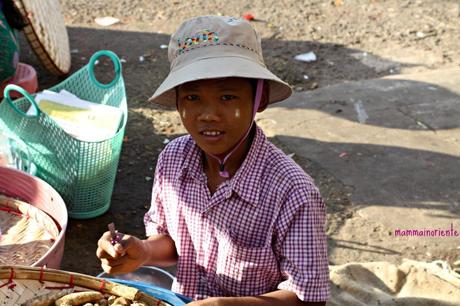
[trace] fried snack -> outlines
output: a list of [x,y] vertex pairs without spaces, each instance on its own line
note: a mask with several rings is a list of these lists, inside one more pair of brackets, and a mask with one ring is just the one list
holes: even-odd
[[84,292],[72,293],[62,297],[55,302],[55,306],[70,306],[81,305],[85,303],[92,302],[97,302],[104,298],[104,297],[100,292],[92,291],[88,291]]
[[53,291],[30,299],[21,304],[21,306],[49,306],[54,305],[55,301],[64,296],[69,294],[73,292],[73,289],[62,289],[64,290],[57,291]]
[[113,302],[112,306],[127,306],[131,305],[131,301],[123,297],[120,297],[116,298]]

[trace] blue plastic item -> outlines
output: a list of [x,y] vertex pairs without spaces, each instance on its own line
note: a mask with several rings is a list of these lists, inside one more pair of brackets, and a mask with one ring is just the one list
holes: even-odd
[[107,280],[125,285],[136,288],[143,292],[156,298],[164,301],[174,306],[181,306],[186,304],[192,302],[192,299],[163,288],[154,285],[136,281],[137,282],[125,280],[110,278],[106,278]]
[[148,284],[151,284],[164,289],[171,290],[175,277],[168,272],[158,267],[152,266],[141,266],[134,271],[127,273],[123,274],[111,275],[105,272],[100,273],[97,277],[102,278],[112,278],[126,280],[136,282],[140,282]]

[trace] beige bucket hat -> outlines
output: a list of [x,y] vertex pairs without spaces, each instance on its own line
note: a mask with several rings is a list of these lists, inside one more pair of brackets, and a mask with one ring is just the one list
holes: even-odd
[[171,64],[170,73],[153,95],[149,100],[162,105],[176,106],[176,92],[174,88],[179,85],[192,81],[214,78],[239,77],[268,80],[269,84],[269,103],[274,103],[288,98],[292,93],[291,87],[268,70],[266,66],[262,55],[261,40],[259,36],[247,20],[223,16],[201,16],[186,20],[172,36],[168,48],[168,57]]

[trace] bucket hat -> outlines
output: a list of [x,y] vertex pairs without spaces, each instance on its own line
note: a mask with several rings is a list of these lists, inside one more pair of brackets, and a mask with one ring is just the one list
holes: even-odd
[[175,87],[188,82],[204,79],[235,77],[262,79],[268,82],[269,92],[269,103],[274,103],[288,98],[292,93],[291,87],[267,69],[263,58],[260,37],[247,20],[224,16],[201,16],[184,21],[179,28],[171,37],[168,49],[168,58],[170,62],[170,73],[149,100],[162,105],[171,106],[176,106],[176,94]]

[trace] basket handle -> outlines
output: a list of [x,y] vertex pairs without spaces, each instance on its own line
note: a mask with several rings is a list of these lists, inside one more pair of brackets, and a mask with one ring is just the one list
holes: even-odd
[[[20,115],[24,117],[29,118],[39,117],[40,113],[40,109],[39,109],[37,104],[33,97],[25,90],[21,87],[13,84],[10,84],[5,87],[4,92],[4,96],[9,105]],[[21,94],[29,101],[35,112],[31,115],[29,115],[17,107],[9,95],[10,91],[15,91],[20,93]]]
[[[90,59],[88,66],[89,66],[89,75],[90,79],[94,84],[103,89],[107,89],[114,86],[117,83],[121,76],[121,71],[122,71],[120,59],[118,57],[114,52],[107,50],[101,50],[92,55]],[[112,61],[114,65],[115,72],[115,76],[113,80],[109,83],[105,84],[100,83],[96,78],[94,74],[94,68],[96,60],[101,56],[105,56],[109,57]]]

